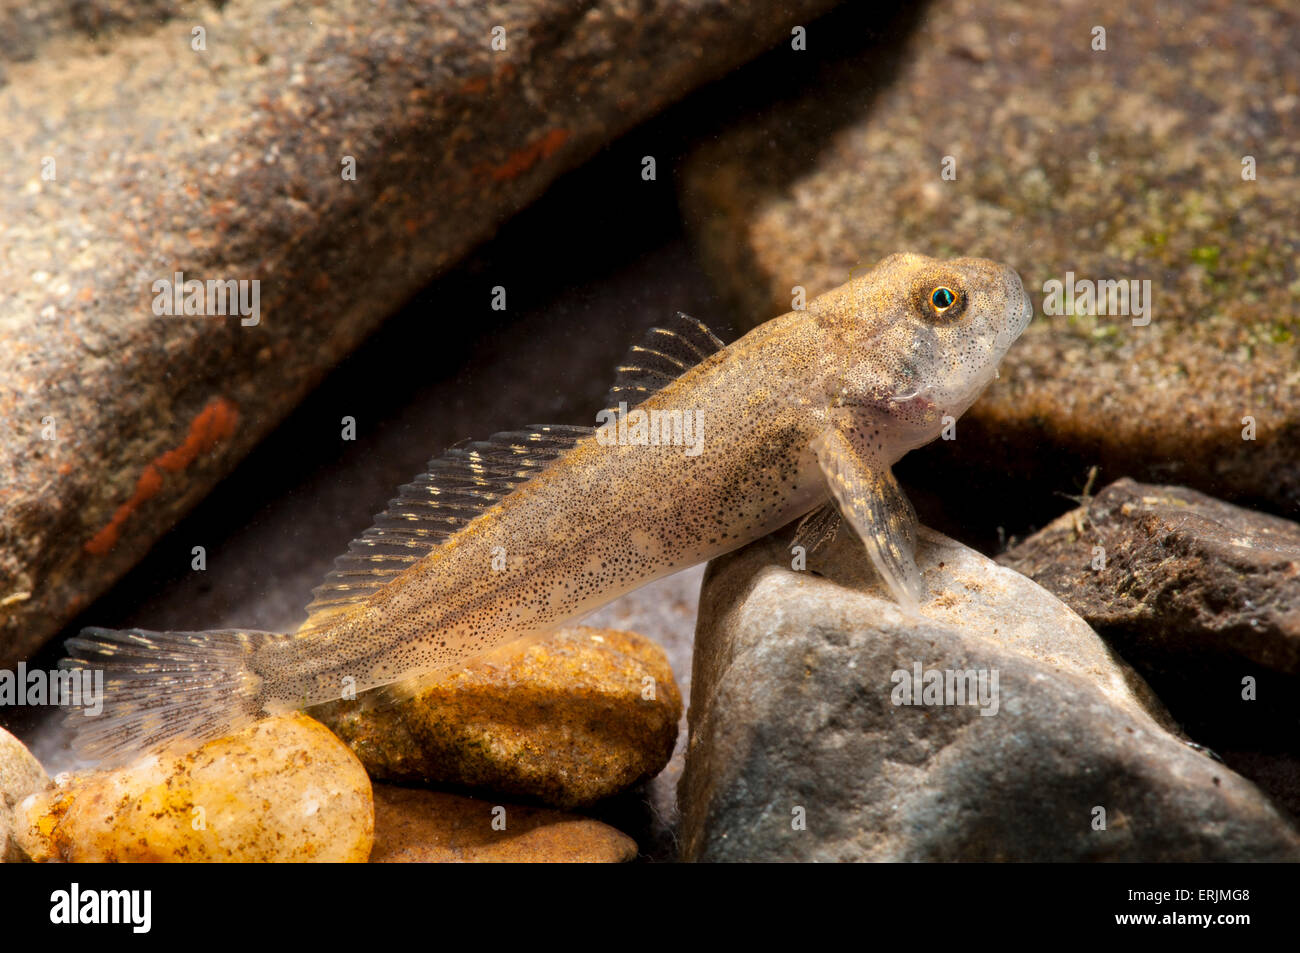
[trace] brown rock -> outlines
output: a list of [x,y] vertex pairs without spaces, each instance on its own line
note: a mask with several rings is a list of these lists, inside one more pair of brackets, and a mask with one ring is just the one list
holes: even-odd
[[[910,472],[951,495],[951,467],[924,466],[954,453],[969,469],[986,468],[1066,489],[1095,463],[1104,474],[1188,484],[1227,498],[1262,499],[1289,513],[1300,513],[1300,238],[1300,104],[1289,78],[1300,72],[1300,25],[1288,0],[1177,7],[1141,0],[1098,14],[1090,5],[1016,5],[987,0],[937,0],[872,42],[875,7],[835,13],[810,34],[808,56],[822,56],[821,72],[807,87],[700,147],[683,174],[683,201],[712,269],[749,324],[790,310],[796,284],[813,297],[894,251],[990,257],[1018,268],[1040,316],[1010,352],[999,379],[961,421],[956,442],[935,445]],[[1135,327],[1130,316],[1042,316],[1047,281],[1066,281],[1068,270],[1079,279],[1150,280],[1151,324]],[[1095,25],[1107,29],[1107,50],[1092,49]],[[1257,439],[1243,440],[1244,417],[1254,418]],[[944,157],[955,159],[955,181],[942,178]],[[1258,178],[1243,181],[1243,158],[1250,156]],[[843,55],[831,62],[823,51],[838,45]]]
[[491,862],[531,863],[536,862],[625,862],[637,857],[637,844],[630,838],[600,821],[545,808],[506,804],[440,792],[377,784],[375,788],[375,841],[370,863]]
[[[1295,752],[1295,726],[1300,718],[1300,524],[1235,506],[1186,488],[1143,484],[1123,478],[998,558],[1001,563],[1027,575],[1069,604],[1152,682],[1181,719],[1214,745],[1255,746],[1276,743]],[[1257,683],[1250,693],[1243,692],[1246,677]]]
[[[667,0],[428,5],[235,0],[221,5],[123,0],[70,11],[51,3],[0,5],[0,57],[6,57],[0,157],[16,185],[0,193],[0,418],[8,423],[0,455],[0,665],[25,656],[125,571],[388,313],[598,147],[661,107],[789,33],[790,25],[832,5],[830,0],[716,2]],[[179,273],[200,281],[260,281],[258,322],[245,326],[239,317],[157,316],[154,283]],[[495,26],[505,27],[506,50],[491,49]]]
[[15,816],[19,843],[33,860],[83,862],[366,862],[373,842],[374,812],[369,780],[354,756],[323,726],[300,713],[262,720],[234,735],[213,741],[180,757],[151,755],[124,769],[75,777],[49,792],[32,795],[19,804]]
[[16,805],[30,794],[44,790],[52,783],[43,768],[22,742],[0,727],[0,862],[19,862],[27,859],[13,835],[12,812]]
[[531,644],[508,646],[396,705],[387,704],[382,693],[364,693],[355,701],[339,701],[311,711],[351,747],[375,779],[453,784],[531,798],[564,808],[589,805],[656,775],[671,758],[682,701],[665,654],[654,642],[632,633],[581,627],[563,631]]

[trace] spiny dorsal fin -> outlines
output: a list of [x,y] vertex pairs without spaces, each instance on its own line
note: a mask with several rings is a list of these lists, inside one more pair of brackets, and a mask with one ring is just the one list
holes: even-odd
[[320,586],[313,590],[313,600],[307,607],[309,618],[298,631],[319,627],[331,615],[365,599],[528,480],[594,430],[588,427],[560,425],[531,425],[523,430],[499,433],[486,440],[454,448],[429,462],[426,472],[398,490],[399,494],[366,532],[352,542]]
[[622,363],[617,367],[615,381],[606,398],[606,408],[615,413],[621,401],[630,408],[640,403],[725,346],[723,342],[703,323],[682,312],[678,312],[663,325],[650,328],[641,342],[631,347]]

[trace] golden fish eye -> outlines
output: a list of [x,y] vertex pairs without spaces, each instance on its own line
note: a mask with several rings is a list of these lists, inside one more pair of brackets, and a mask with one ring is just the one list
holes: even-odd
[[937,313],[942,314],[955,305],[958,299],[956,294],[946,286],[941,286],[934,289],[930,298],[931,303]]

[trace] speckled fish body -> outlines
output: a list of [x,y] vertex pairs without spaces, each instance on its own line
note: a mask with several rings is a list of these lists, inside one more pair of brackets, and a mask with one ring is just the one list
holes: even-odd
[[[315,702],[337,697],[338,679],[359,672],[353,646],[370,650],[361,686],[370,687],[462,663],[464,659],[518,637],[569,622],[646,583],[728,551],[785,525],[826,499],[810,442],[819,430],[819,413],[810,411],[802,385],[821,361],[805,322],[778,319],[719,352],[640,405],[638,409],[688,412],[702,424],[704,451],[689,457],[684,446],[601,445],[595,433],[582,438],[544,471],[491,508],[362,605],[345,612],[324,633],[302,635],[293,650],[318,673],[311,687],[287,684],[282,700]],[[749,376],[772,383],[755,387],[744,384]]]
[[[105,750],[218,734],[258,714],[334,700],[347,692],[428,679],[494,647],[561,626],[648,582],[739,547],[816,510],[822,529],[842,517],[860,537],[869,557],[901,604],[914,607],[923,592],[912,556],[916,520],[889,467],[907,451],[936,437],[948,418],[959,417],[995,375],[997,364],[1033,314],[1016,272],[987,260],[893,255],[868,272],[795,311],[765,323],[727,347],[686,316],[632,353],[612,394],[625,399],[620,411],[606,411],[602,428],[540,427],[503,435],[435,462],[353,546],[318,592],[307,623],[296,633],[83,633],[72,664],[93,664],[133,646],[117,684],[122,715],[88,733]],[[650,418],[688,421],[680,439],[645,445],[632,422],[638,411]],[[188,676],[192,716],[179,728],[169,724],[166,698],[183,687]],[[151,649],[167,654],[172,668],[147,663]],[[193,657],[194,672],[177,675],[176,659]]]

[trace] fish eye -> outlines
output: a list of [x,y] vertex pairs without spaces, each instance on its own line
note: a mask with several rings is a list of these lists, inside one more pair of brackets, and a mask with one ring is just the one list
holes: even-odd
[[920,300],[921,308],[932,322],[947,324],[957,321],[966,308],[966,298],[959,288],[948,285],[938,285],[921,292]]
[[934,289],[931,295],[931,303],[937,312],[941,314],[949,309],[956,303],[957,297],[952,290],[944,286],[941,286]]

